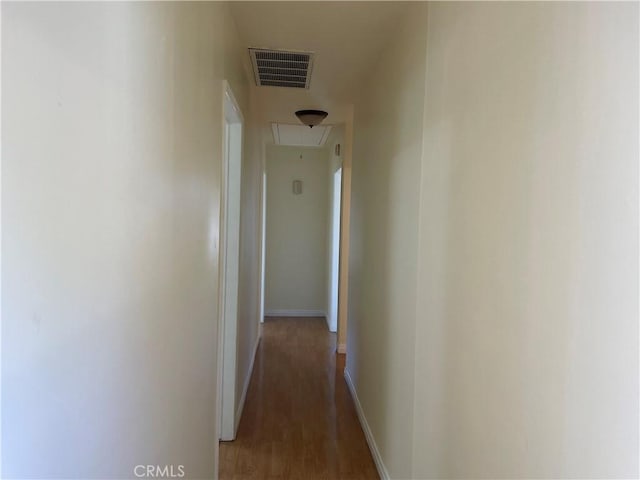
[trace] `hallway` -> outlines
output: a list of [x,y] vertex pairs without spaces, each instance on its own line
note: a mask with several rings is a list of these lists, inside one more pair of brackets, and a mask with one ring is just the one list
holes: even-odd
[[220,480],[244,480],[261,478],[284,479],[378,479],[377,473],[343,376],[344,355],[335,355],[335,335],[328,332],[324,318],[290,318],[268,317],[263,325],[263,332],[243,413],[235,442],[221,442],[220,455]]
[[1,52],[0,205],[0,479],[41,479],[322,480],[640,479],[640,109],[640,2],[268,1],[0,2]]

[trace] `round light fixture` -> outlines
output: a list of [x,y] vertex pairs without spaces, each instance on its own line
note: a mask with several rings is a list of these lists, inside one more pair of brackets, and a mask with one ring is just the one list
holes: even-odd
[[311,128],[314,126],[318,125],[328,116],[327,112],[319,110],[300,110],[295,112],[295,114],[301,122]]

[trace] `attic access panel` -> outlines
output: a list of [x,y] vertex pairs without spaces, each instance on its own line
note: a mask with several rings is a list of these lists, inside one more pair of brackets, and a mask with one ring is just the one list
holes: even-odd
[[304,125],[293,125],[289,124],[271,123],[274,142],[277,145],[299,146],[314,147],[323,147],[326,143],[332,128],[332,125],[321,125],[317,126],[312,129]]
[[277,50],[256,48],[249,48],[254,74],[256,85],[261,86],[271,86],[308,89],[310,84],[310,79],[313,63],[314,54],[311,52],[304,52]]

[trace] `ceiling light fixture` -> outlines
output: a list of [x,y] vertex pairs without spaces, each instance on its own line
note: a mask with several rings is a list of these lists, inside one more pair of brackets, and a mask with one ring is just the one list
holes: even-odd
[[328,116],[327,112],[319,110],[300,110],[295,112],[295,114],[301,122],[311,128],[314,126],[318,125]]

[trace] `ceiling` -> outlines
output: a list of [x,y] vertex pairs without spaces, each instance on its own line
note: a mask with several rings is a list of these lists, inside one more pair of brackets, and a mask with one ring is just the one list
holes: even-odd
[[[230,7],[244,48],[255,47],[315,52],[314,64],[309,90],[277,87],[255,87],[252,93],[265,122],[295,123],[294,111],[298,109],[319,108],[329,112],[327,123],[343,123],[349,114],[354,95],[366,80],[366,74],[374,65],[390,36],[394,34],[400,18],[407,6],[407,2],[325,2],[305,1],[282,2],[260,1],[256,2],[231,2]],[[249,61],[249,54],[247,50],[247,65]]]

